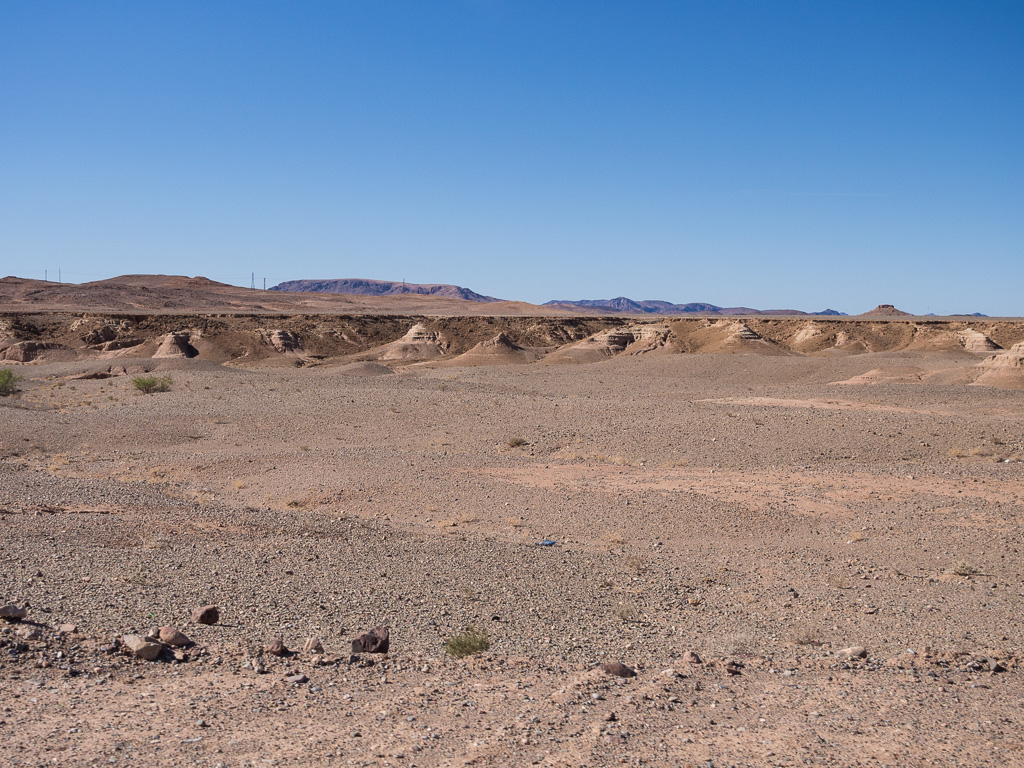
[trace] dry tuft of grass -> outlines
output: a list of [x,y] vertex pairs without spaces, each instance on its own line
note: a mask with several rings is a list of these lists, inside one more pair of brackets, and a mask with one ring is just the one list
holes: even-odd
[[721,643],[721,649],[725,655],[752,655],[756,654],[758,637],[753,632],[747,631],[737,631],[723,636]]
[[972,565],[964,561],[958,561],[953,564],[950,573],[956,575],[966,577],[976,576],[980,574],[980,570]]
[[[157,377],[159,376],[138,376],[131,379],[131,386],[139,392],[143,394],[151,394],[159,392],[165,392],[170,390],[173,380],[171,376]],[[74,387],[69,388],[74,390]]]
[[628,569],[639,575],[646,573],[649,569],[647,562],[641,557],[637,555],[629,555],[624,559],[624,563],[627,568]]
[[821,646],[823,643],[818,632],[812,627],[805,625],[801,625],[793,629],[789,640],[796,645],[807,646]]
[[613,608],[614,615],[621,621],[625,623],[637,622],[639,614],[635,605],[630,599],[624,599],[617,602]]
[[826,583],[833,588],[841,590],[846,590],[851,588],[851,584],[841,576],[837,574],[831,574],[826,577]]
[[974,447],[969,450],[968,453],[970,456],[977,457],[987,457],[992,455],[991,451],[983,447]]
[[483,632],[470,625],[464,631],[449,638],[445,645],[446,653],[454,658],[459,659],[488,650],[492,644],[486,632]]
[[512,449],[528,445],[528,441],[520,436],[515,436],[508,439],[506,443],[506,448]]
[[953,458],[962,458],[966,456],[966,453],[962,449],[958,448],[953,448],[949,450],[949,456]]

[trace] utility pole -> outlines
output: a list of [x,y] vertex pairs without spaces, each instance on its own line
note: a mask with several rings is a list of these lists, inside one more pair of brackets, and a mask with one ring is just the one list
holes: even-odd
[[62,281],[61,278],[61,270],[59,267],[58,272],[58,281],[59,285]]
[[255,290],[255,283],[254,270],[251,274],[251,283],[250,288],[251,290]]
[[263,290],[266,291],[266,279],[264,276],[263,281]]
[[48,281],[48,270],[46,269],[44,269],[44,281]]

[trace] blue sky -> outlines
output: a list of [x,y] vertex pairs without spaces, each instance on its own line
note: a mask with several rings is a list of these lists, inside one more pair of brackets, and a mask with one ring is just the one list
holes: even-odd
[[456,283],[493,296],[529,300],[629,297],[858,313],[884,302],[915,312],[1024,315],[1024,2],[814,2],[475,0],[339,2],[0,2],[0,273],[82,282],[131,272],[200,275],[235,284],[305,278],[354,277]]

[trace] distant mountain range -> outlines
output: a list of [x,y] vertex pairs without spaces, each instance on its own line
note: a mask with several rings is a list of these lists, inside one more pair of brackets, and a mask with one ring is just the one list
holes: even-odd
[[323,280],[297,280],[285,281],[269,289],[274,291],[369,295],[377,296],[405,294],[436,295],[479,302],[495,302],[500,300],[493,297],[483,295],[459,286],[444,284],[421,284],[363,279],[327,279]]
[[[542,305],[571,311],[582,309],[603,314],[623,313],[628,314],[678,315],[693,314],[746,315],[826,315],[837,316],[845,314],[831,309],[815,312],[784,309],[762,310],[746,307],[724,307],[702,302],[675,304],[666,301],[652,300],[636,301],[623,296],[612,299],[580,300],[557,300],[548,302]],[[421,284],[364,279],[325,279],[321,280],[293,280],[283,282],[269,289],[275,291],[328,293],[382,296],[402,294],[436,295],[479,302],[494,302],[502,300],[479,294],[469,289],[450,284]]]
[[699,302],[683,304],[674,304],[666,301],[652,300],[637,301],[624,297],[618,297],[613,299],[583,300],[574,301],[566,300],[549,301],[543,305],[548,306],[569,309],[573,307],[602,310],[607,312],[637,314],[678,315],[699,313],[704,314],[735,315],[824,315],[837,316],[845,314],[829,308],[819,312],[807,312],[799,310],[783,309],[760,310],[747,307],[722,307],[712,304]]

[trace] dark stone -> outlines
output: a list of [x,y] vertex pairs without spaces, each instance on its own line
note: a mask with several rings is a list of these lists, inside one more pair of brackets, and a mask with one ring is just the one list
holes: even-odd
[[263,647],[265,652],[275,656],[282,657],[288,655],[289,651],[285,645],[282,637],[277,637],[272,640]]
[[387,653],[389,649],[389,631],[388,627],[381,626],[359,634],[352,642],[352,654],[365,653]]
[[636,673],[634,670],[627,666],[618,662],[608,662],[600,665],[600,669],[607,674],[620,677],[627,678],[635,677]]
[[196,623],[211,625],[218,623],[220,617],[218,607],[214,605],[209,605],[194,609],[190,619]]

